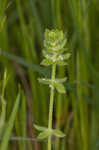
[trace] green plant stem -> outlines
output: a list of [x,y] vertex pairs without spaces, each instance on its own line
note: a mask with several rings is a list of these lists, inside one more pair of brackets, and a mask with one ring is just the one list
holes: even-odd
[[[49,112],[49,118],[48,129],[51,130],[52,129],[52,125],[53,111],[54,97],[54,89],[53,82],[52,82],[50,94],[50,99]],[[56,64],[55,66],[55,63],[52,67],[52,76],[51,77],[52,81],[55,80]],[[51,136],[49,136],[48,139],[48,150],[51,150]]]

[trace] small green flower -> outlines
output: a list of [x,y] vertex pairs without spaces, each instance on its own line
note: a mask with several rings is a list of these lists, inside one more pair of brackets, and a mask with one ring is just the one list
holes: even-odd
[[56,29],[52,30],[50,30],[46,29],[45,34],[44,41],[44,45],[43,54],[45,58],[41,63],[41,65],[48,66],[53,64],[60,65],[67,65],[66,60],[69,59],[70,55],[71,54],[67,53],[67,50],[65,46],[66,46],[67,40],[65,37],[66,36],[62,33],[64,32],[60,30],[60,31]]
[[57,30],[50,30],[46,29],[45,33],[45,37],[44,44],[45,49],[51,52],[58,52],[56,53],[60,52],[60,49],[61,51],[64,47],[67,41],[63,33],[63,31],[60,31],[56,29]]

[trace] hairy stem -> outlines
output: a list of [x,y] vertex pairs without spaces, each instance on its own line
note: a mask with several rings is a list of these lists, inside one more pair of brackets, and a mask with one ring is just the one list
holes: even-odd
[[[50,99],[49,112],[49,118],[48,129],[51,130],[52,129],[52,125],[53,111],[54,97],[54,89],[53,82],[52,82],[50,94]],[[52,81],[55,80],[56,64],[55,66],[55,63],[52,67],[52,74],[51,79]],[[51,150],[51,136],[49,136],[48,141],[48,150]]]

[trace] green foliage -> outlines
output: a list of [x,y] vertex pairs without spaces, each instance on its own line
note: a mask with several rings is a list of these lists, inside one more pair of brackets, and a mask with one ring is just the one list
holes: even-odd
[[[46,29],[45,33],[44,46],[43,54],[45,58],[41,63],[41,65],[47,66],[55,64],[55,65],[59,65],[64,66],[62,65],[67,65],[67,62],[64,62],[70,58],[71,54],[69,53],[65,53],[65,51],[67,52],[67,50],[68,49],[64,48],[67,41],[67,40],[64,35],[63,32],[64,31],[60,31],[56,29],[54,30],[50,30]],[[64,82],[66,81],[63,79],[59,80],[61,79],[55,79],[55,80],[43,78],[44,79],[39,79],[40,82],[44,84],[48,84],[50,86],[48,87],[53,87],[53,88],[55,87],[59,93],[65,93],[65,89],[61,81],[65,81]]]
[[1,141],[0,149],[2,150],[6,150],[8,146],[9,138],[10,140],[11,131],[12,131],[15,119],[19,106],[20,96],[20,94],[17,95],[19,96],[17,96],[15,104],[13,109],[9,120],[7,124],[7,126],[4,133],[3,134],[2,143]]
[[46,138],[47,138],[52,135],[52,132],[48,130],[42,132],[38,135],[37,139],[42,140]]
[[54,131],[53,129],[53,134],[54,136],[62,138],[66,136],[64,133],[59,130],[55,129]]
[[57,82],[55,82],[55,87],[59,93],[65,93],[65,89],[63,85],[61,83]]
[[66,135],[62,132],[56,129],[50,129],[50,130],[47,128],[36,125],[33,126],[39,131],[43,131],[38,135],[37,139],[40,140],[42,140],[46,138],[48,138],[48,137],[53,135],[57,137],[61,137],[61,138],[65,136]]
[[[0,0],[0,146],[2,142],[7,146],[7,150],[47,150],[47,139],[52,137],[52,150],[87,150],[91,149],[95,150],[99,149],[99,76],[99,41],[98,43],[99,35],[99,1],[97,0],[44,0],[13,0],[15,1],[7,0]],[[49,99],[49,90],[52,90],[52,97],[54,94],[54,100],[53,113],[52,117],[54,130],[58,129],[63,131],[67,136],[62,139],[57,137],[49,136],[44,140],[38,140],[36,137],[40,129],[36,132],[33,124],[41,125],[48,128],[48,115],[50,102]],[[8,123],[12,115],[12,111],[14,107],[16,98],[18,94],[18,84],[21,84],[22,91],[22,95],[19,108],[9,134],[8,133],[8,138],[3,138],[5,131],[9,129]],[[55,79],[51,79],[51,67],[55,71],[56,75]],[[44,84],[48,85],[50,88],[43,86],[37,82],[37,77],[40,77],[39,81]],[[66,76],[68,80],[65,83],[63,77]],[[44,38],[43,36],[44,30],[48,28],[45,33]],[[63,29],[66,34],[61,33]],[[44,58],[42,62],[42,52]],[[52,64],[56,65],[54,69]],[[57,91],[53,94],[54,89]],[[43,133],[43,129],[39,132]],[[40,61],[42,66],[40,68]],[[49,29],[55,29],[53,30],[47,30]],[[43,45],[43,40],[44,42],[44,48]]]
[[64,133],[60,131],[55,129],[56,130],[48,130],[48,129],[44,131],[39,134],[37,138],[39,139],[37,140],[42,140],[49,137],[50,136],[54,135],[54,136],[62,138],[66,136],[65,135]]
[[66,80],[66,78],[61,79],[57,79],[53,80],[45,78],[41,78],[43,79],[38,79],[40,83],[46,84],[50,86],[48,87],[52,87],[52,86],[56,88],[59,93],[65,93],[65,89],[62,83],[63,82],[67,81]]
[[43,54],[46,59],[44,59],[41,63],[41,65],[48,66],[53,64],[60,65],[65,65],[68,63],[64,62],[69,59],[70,55],[70,53],[66,53],[66,54],[64,53],[68,50],[64,47],[66,45],[67,41],[63,33],[63,31],[60,31],[56,29],[57,30],[51,30],[51,31],[47,29],[46,29],[45,33],[44,46]]
[[41,131],[45,131],[47,128],[39,126],[35,124],[34,126],[36,130]]
[[67,78],[59,79],[55,79],[56,69],[56,65],[63,65],[65,64],[64,60],[68,60],[70,56],[70,54],[69,53],[65,54],[65,51],[68,50],[64,48],[67,40],[66,39],[64,36],[63,31],[55,30],[50,30],[46,29],[45,33],[44,46],[43,54],[46,59],[44,59],[41,63],[41,65],[47,66],[52,65],[52,74],[51,79],[43,78],[44,79],[39,79],[39,83],[40,82],[44,84],[48,84],[51,89],[50,94],[50,99],[49,112],[48,129],[44,129],[43,127],[36,126],[36,129],[39,130],[43,131],[38,135],[38,139],[41,140],[47,138],[48,138],[48,150],[51,150],[52,145],[51,144],[51,135],[53,135],[57,137],[64,137],[65,135],[65,134],[58,130],[53,130],[52,127],[53,108],[54,102],[54,89],[55,87],[57,91],[62,94],[65,93],[65,89],[62,83],[66,81]]

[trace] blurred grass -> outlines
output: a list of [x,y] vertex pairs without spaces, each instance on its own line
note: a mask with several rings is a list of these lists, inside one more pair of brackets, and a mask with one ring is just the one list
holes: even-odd
[[[68,81],[65,85],[67,90],[67,94],[63,96],[61,95],[55,95],[55,101],[53,121],[54,120],[53,127],[59,128],[65,132],[67,136],[61,140],[53,138],[53,150],[87,150],[92,149],[96,150],[99,149],[99,79],[99,31],[99,0],[52,0],[20,0],[13,0],[15,1],[7,0],[0,0],[0,121],[2,117],[2,91],[4,86],[3,97],[6,102],[6,117],[4,118],[3,133],[1,134],[0,149],[14,150],[45,150],[47,149],[45,141],[37,142],[36,137],[37,134],[33,126],[33,123],[45,126],[47,126],[48,120],[49,94],[49,88],[38,83],[37,78],[40,76],[50,76],[50,68],[46,69],[39,66],[42,59],[43,38],[44,30],[47,28],[57,28],[62,29],[67,32],[68,40],[68,48],[72,54],[67,68],[61,68],[57,70],[59,78],[68,75]],[[21,93],[20,106],[17,105],[18,112],[14,117],[11,115],[14,108],[16,97],[18,94],[18,84],[21,83]],[[6,67],[8,79],[6,87],[4,87],[5,82],[2,82],[5,70]],[[18,137],[22,137],[17,142],[14,138],[13,142],[9,142],[11,136]],[[29,141],[21,140],[27,138],[27,137],[36,139],[34,141]],[[13,124],[6,127],[7,122],[9,122],[13,119]],[[7,133],[7,139],[5,137]]]

